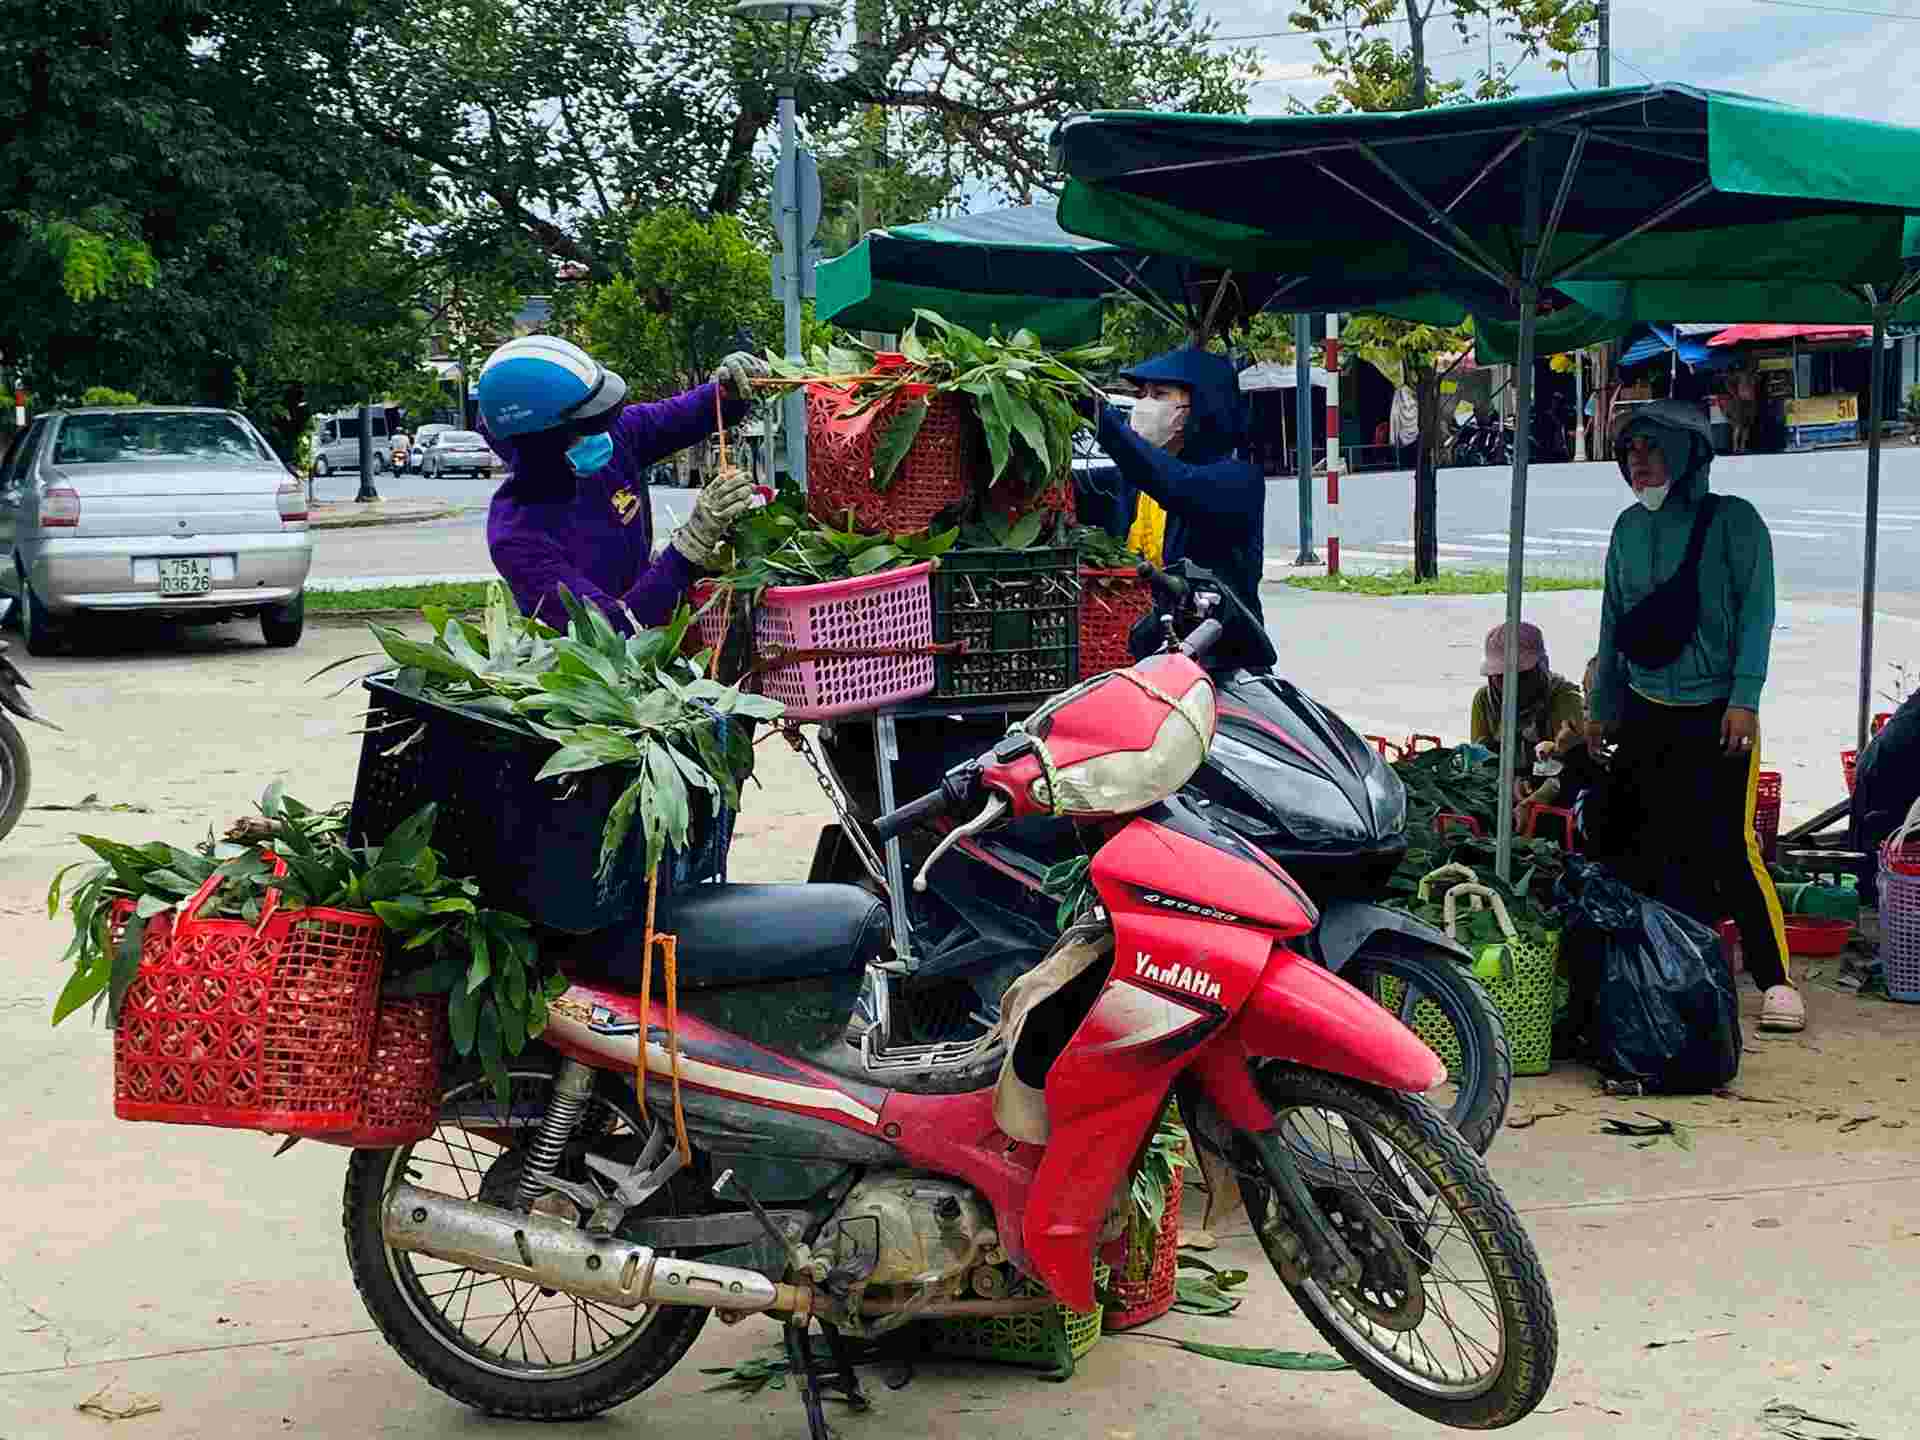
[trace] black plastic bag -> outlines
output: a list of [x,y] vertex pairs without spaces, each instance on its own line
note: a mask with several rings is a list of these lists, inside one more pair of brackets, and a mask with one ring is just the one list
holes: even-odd
[[1727,1085],[1737,1074],[1742,1047],[1738,1005],[1717,935],[1688,916],[1637,893],[1596,863],[1569,856],[1555,898],[1567,926],[1561,944],[1575,967],[1571,985],[1584,1008],[1587,1056],[1611,1079],[1638,1081],[1647,1093],[1702,1094]]

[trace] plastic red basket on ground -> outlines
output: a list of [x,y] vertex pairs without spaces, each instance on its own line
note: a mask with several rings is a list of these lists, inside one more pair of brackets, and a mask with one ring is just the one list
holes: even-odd
[[856,416],[845,413],[858,405],[845,388],[818,383],[806,386],[808,511],[818,520],[844,526],[850,509],[857,529],[895,534],[926,530],[943,511],[966,505],[983,475],[984,447],[978,421],[965,397],[949,394],[930,396],[928,416],[883,494],[872,485],[874,442],[907,396]]
[[1838,954],[1845,948],[1853,928],[1851,922],[1837,919],[1805,916],[1787,916],[1784,921],[1789,954],[1817,958],[1829,957]]
[[788,719],[818,721],[875,709],[928,694],[934,686],[931,562],[904,569],[817,585],[768,588],[754,614],[756,667],[760,692],[787,705]]
[[1167,1198],[1162,1220],[1153,1236],[1149,1254],[1139,1254],[1131,1229],[1127,1238],[1124,1263],[1115,1265],[1109,1290],[1114,1298],[1107,1308],[1103,1325],[1109,1330],[1126,1330],[1154,1321],[1170,1311],[1176,1296],[1176,1276],[1181,1215],[1180,1192],[1176,1189]]
[[444,996],[382,1000],[377,1010],[358,1123],[341,1140],[357,1148],[391,1148],[425,1139],[435,1127],[442,1099],[441,1073],[448,1041],[447,1002]]
[[1128,639],[1134,625],[1152,612],[1152,598],[1149,585],[1133,569],[1098,569],[1081,567],[1079,678],[1084,679],[1129,665],[1133,662]]
[[358,1120],[383,953],[384,928],[374,916],[325,908],[279,911],[272,891],[261,923],[198,917],[220,881],[216,875],[173,915],[150,920],[138,973],[127,991],[115,1033],[115,1114],[123,1120],[192,1124],[293,1135],[325,1135],[351,1129]]
[[1758,774],[1754,819],[1754,827],[1763,857],[1770,862],[1774,859],[1778,839],[1783,793],[1782,777],[1778,772],[1762,771]]

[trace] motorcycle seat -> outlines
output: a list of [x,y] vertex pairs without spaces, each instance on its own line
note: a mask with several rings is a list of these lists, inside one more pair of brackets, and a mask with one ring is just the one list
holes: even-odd
[[[703,884],[661,900],[656,915],[655,932],[676,935],[678,982],[684,992],[860,974],[869,960],[882,958],[891,942],[887,908],[868,892],[850,884]],[[638,992],[643,961],[644,926],[636,920],[624,928],[545,939],[542,949],[568,974],[604,979],[622,989]],[[657,965],[653,982],[658,988],[665,980]]]

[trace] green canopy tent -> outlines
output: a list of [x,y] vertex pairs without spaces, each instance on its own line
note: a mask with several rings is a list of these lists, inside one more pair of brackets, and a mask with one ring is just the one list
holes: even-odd
[[[1447,290],[1475,307],[1515,315],[1518,331],[1517,431],[1509,527],[1507,676],[1514,674],[1521,607],[1533,364],[1542,291],[1571,282],[1628,282],[1684,286],[1700,312],[1728,314],[1726,287],[1773,288],[1785,296],[1840,289],[1867,305],[1878,333],[1920,280],[1909,260],[1908,217],[1920,211],[1920,131],[1807,112],[1737,95],[1662,84],[1442,108],[1414,113],[1287,117],[1201,116],[1116,112],[1069,118],[1055,133],[1056,155],[1071,178],[1058,216],[1063,227],[1091,238],[1239,269],[1322,275],[1391,273],[1395,264],[1448,270]],[[1879,376],[1885,353],[1875,345],[1868,473],[1865,625],[1870,625],[1878,498]],[[1506,685],[1501,793],[1511,793],[1515,764],[1517,685]],[[1499,828],[1501,871],[1510,871],[1512,817],[1503,805]],[[1871,629],[1863,629],[1862,705],[1869,685]]]

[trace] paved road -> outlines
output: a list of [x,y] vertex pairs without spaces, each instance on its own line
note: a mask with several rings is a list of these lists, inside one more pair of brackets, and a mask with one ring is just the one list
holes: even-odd
[[[1781,594],[1841,603],[1858,598],[1864,525],[1864,451],[1836,451],[1810,455],[1724,458],[1713,467],[1715,488],[1744,496],[1757,505],[1773,530]],[[1610,528],[1626,496],[1615,468],[1606,464],[1538,466],[1530,477],[1527,531],[1530,568],[1546,574],[1599,574]],[[343,532],[319,537],[314,574],[324,577],[466,573],[487,569],[483,514],[478,510],[458,520],[386,530]],[[1456,567],[1505,564],[1510,482],[1504,469],[1448,469],[1440,475],[1440,521],[1443,563]],[[1884,453],[1878,608],[1920,616],[1920,478],[1920,449],[1902,446]],[[1411,476],[1403,471],[1350,476],[1344,482],[1340,520],[1343,557],[1350,565],[1404,566],[1410,553]],[[1266,538],[1270,559],[1292,561],[1298,542],[1297,486],[1288,479],[1268,483]],[[486,481],[384,477],[378,482],[383,495],[453,498],[483,507],[493,487]],[[654,490],[655,534],[668,532],[691,509],[692,491]],[[1315,542],[1323,542],[1328,528],[1323,481],[1316,481]],[[355,482],[338,476],[321,483],[322,498],[350,499]]]

